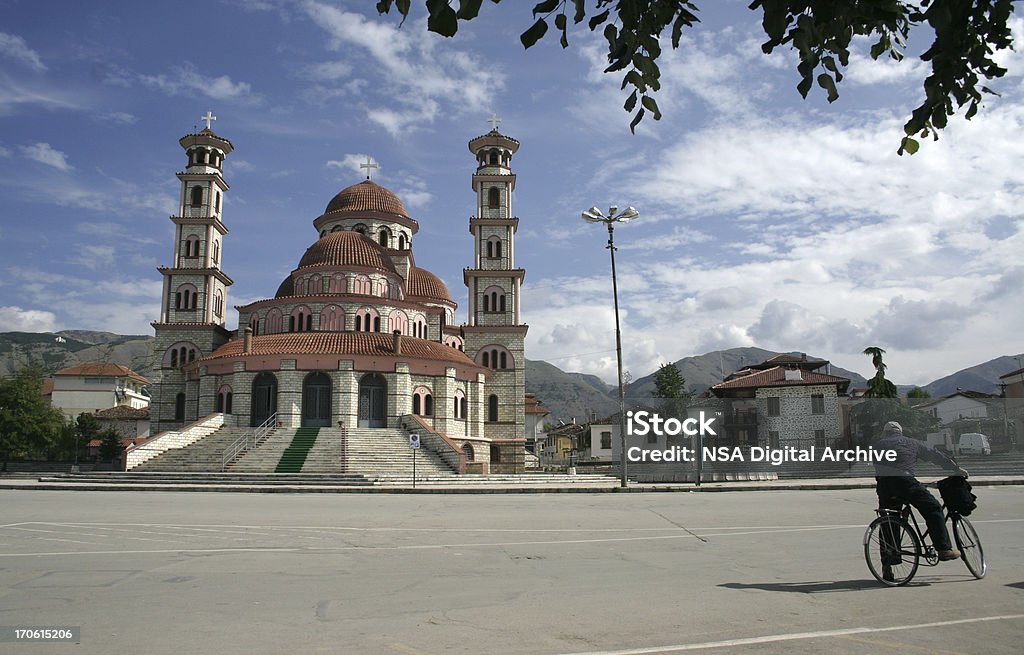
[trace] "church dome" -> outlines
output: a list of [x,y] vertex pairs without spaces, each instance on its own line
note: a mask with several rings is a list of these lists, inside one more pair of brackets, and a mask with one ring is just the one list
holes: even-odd
[[329,214],[335,212],[376,212],[400,216],[408,218],[407,212],[399,198],[391,191],[378,185],[370,180],[366,180],[342,190],[330,201],[324,213]]
[[424,269],[417,267],[411,267],[406,287],[406,295],[410,297],[416,297],[434,300],[453,302],[446,285],[434,274]]
[[294,295],[294,279],[289,275],[281,283],[275,295],[276,298],[286,297]]
[[322,266],[355,266],[380,270],[395,272],[395,267],[386,251],[379,245],[367,237],[357,232],[348,230],[329,233],[310,246],[299,262],[299,268]]

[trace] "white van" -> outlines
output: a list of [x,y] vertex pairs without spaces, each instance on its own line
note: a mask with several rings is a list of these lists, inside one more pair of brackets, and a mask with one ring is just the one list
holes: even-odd
[[987,455],[991,454],[991,447],[989,437],[981,433],[965,433],[960,436],[958,451],[963,455],[970,455],[974,454]]

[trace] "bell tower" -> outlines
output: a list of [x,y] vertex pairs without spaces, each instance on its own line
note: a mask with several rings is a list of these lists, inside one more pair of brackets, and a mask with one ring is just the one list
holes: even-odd
[[468,324],[464,328],[466,354],[488,370],[483,400],[485,436],[494,439],[517,440],[501,446],[501,470],[521,469],[523,444],[517,441],[525,439],[525,417],[524,413],[525,377],[524,341],[529,327],[521,321],[520,299],[525,270],[515,266],[515,236],[519,221],[512,208],[516,179],[511,167],[511,160],[521,144],[516,140],[497,131],[499,119],[492,115],[490,132],[469,141],[469,149],[476,160],[476,170],[471,179],[476,199],[476,213],[468,222],[474,245],[473,266],[464,270],[464,281],[468,288]]
[[228,230],[222,221],[224,197],[229,187],[222,174],[223,161],[233,150],[232,143],[211,130],[211,124],[217,118],[209,112],[201,118],[207,125],[201,131],[183,136],[179,141],[187,156],[186,168],[176,174],[181,183],[178,213],[170,218],[175,227],[171,266],[157,268],[164,278],[160,320],[153,323],[155,331],[154,358],[163,383],[153,387],[160,390],[160,396],[152,399],[151,418],[154,432],[170,429],[195,420],[206,414],[198,401],[198,382],[190,385],[190,364],[228,341],[231,335],[225,328],[227,309],[227,289],[234,281],[221,271],[222,243]]

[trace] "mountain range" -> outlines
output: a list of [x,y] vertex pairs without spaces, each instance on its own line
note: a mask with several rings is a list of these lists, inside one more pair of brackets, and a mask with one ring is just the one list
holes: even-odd
[[[55,333],[0,332],[0,375],[7,375],[26,365],[39,365],[47,375],[81,362],[100,361],[121,364],[146,377],[153,377],[154,360],[151,352],[153,337],[78,330],[68,330]],[[545,361],[526,359],[526,390],[535,395],[550,412],[549,422],[586,422],[595,416],[604,417],[618,411],[617,389],[596,376],[564,371]],[[722,380],[724,376],[746,366],[759,363],[778,353],[754,347],[728,349],[680,359],[674,362],[685,379],[688,392],[698,394]],[[999,376],[1019,368],[1020,355],[1000,357],[962,370],[934,381],[922,387],[934,398],[946,396],[960,389],[999,394]],[[626,398],[639,399],[653,397],[655,371],[631,381],[625,389]],[[852,380],[849,388],[864,388],[868,381],[860,374],[830,365],[823,371]],[[897,385],[904,394],[911,386]],[[808,354],[810,360],[819,359]]]

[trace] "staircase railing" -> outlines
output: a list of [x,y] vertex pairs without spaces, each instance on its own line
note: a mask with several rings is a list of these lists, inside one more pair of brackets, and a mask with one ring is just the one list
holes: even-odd
[[455,443],[446,435],[431,428],[418,416],[410,414],[401,417],[400,423],[405,430],[419,434],[421,442],[425,447],[434,452],[451,468],[460,474],[464,474],[466,470],[466,463],[465,456]]
[[222,463],[221,472],[226,471],[227,466],[249,449],[253,449],[261,445],[269,434],[277,426],[277,416],[276,412],[261,424],[252,430],[244,433],[236,440],[226,447],[222,455]]

